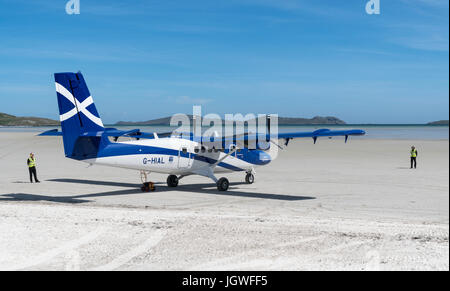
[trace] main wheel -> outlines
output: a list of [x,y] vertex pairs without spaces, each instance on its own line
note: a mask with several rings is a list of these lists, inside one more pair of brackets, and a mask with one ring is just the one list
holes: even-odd
[[168,187],[177,187],[178,185],[179,180],[177,176],[175,175],[169,175],[167,179],[167,183]]
[[254,179],[255,179],[253,174],[249,173],[248,173],[245,178],[246,183],[248,184],[252,184],[254,183]]
[[227,191],[229,187],[229,183],[228,179],[224,178],[220,178],[217,182],[217,187],[219,191]]

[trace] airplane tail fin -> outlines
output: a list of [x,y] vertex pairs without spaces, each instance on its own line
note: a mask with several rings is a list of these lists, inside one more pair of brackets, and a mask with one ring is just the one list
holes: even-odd
[[90,94],[82,74],[80,72],[76,73],[54,73],[60,117],[64,146],[66,156],[71,158],[80,159],[85,159],[95,157],[98,152],[101,141],[101,137],[82,137],[82,135],[91,132],[97,132],[105,130],[104,126]]

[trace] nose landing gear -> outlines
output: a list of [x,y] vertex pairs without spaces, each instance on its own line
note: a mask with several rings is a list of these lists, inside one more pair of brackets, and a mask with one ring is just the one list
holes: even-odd
[[253,184],[255,179],[253,174],[251,173],[247,173],[245,178],[245,182],[248,184]]

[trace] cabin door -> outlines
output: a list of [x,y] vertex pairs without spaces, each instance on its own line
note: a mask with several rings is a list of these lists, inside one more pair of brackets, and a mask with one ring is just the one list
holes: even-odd
[[179,149],[178,158],[178,168],[189,168],[191,165],[191,154],[188,150],[188,148],[187,146],[183,146]]

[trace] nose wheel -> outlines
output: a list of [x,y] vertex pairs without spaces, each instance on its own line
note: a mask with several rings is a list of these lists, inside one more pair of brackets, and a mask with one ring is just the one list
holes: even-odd
[[245,179],[246,183],[249,184],[253,184],[255,179],[253,174],[251,173],[247,173]]

